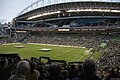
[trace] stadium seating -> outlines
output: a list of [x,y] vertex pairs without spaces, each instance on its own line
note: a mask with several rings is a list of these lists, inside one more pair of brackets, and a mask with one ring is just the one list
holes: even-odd
[[[117,79],[119,80],[120,76],[120,71],[119,73],[120,69],[118,65],[118,67],[111,68],[106,66],[104,69],[100,69],[100,71],[97,67],[96,69],[96,63],[92,62],[94,61],[89,60],[89,59],[84,62],[69,62],[68,65],[65,61],[51,60],[49,57],[49,62],[45,63],[45,62],[38,61],[40,60],[33,57],[32,58],[31,60],[26,59],[22,60],[17,58],[19,56],[16,54],[8,54],[10,55],[3,54],[5,55],[0,55],[0,63],[4,63],[4,67],[3,65],[0,65],[0,79],[2,80],[6,80],[6,79],[10,77],[11,80],[11,78],[14,78],[13,76],[14,76],[19,75],[14,73],[17,73],[22,74],[20,73],[19,73],[17,69],[22,70],[24,70],[24,67],[27,72],[26,67],[27,65],[21,63],[21,62],[25,62],[25,64],[27,60],[28,61],[30,65],[31,68],[30,73],[23,73],[28,75],[23,77],[25,78],[25,77],[31,80],[33,77],[34,79],[35,80],[80,80],[77,78],[82,78],[84,74],[85,76],[86,74],[85,78],[89,78],[87,77],[94,78],[89,76],[90,75],[94,75],[94,76],[96,75],[97,80],[100,79],[98,80],[106,79],[108,80],[113,78],[117,80]],[[83,71],[84,68],[87,73],[84,73],[84,69]],[[11,76],[10,74],[12,71],[12,77],[9,76]],[[5,71],[7,71],[7,73],[2,73]],[[103,75],[103,71],[107,73],[105,73]],[[33,73],[34,75],[34,76],[32,75]],[[108,74],[107,76],[105,75]],[[9,74],[8,72],[9,70]],[[16,78],[17,78],[16,76],[15,79]],[[17,63],[19,64],[16,64]],[[55,73],[57,74],[54,74]]]
[[[101,57],[97,60],[96,65],[101,69],[97,71],[99,72],[98,73],[99,77],[104,79],[105,78],[111,78],[111,72],[111,70],[113,74],[114,72],[114,77],[112,76],[114,78],[119,78],[120,74],[119,72],[120,70],[120,62],[119,64],[120,58],[120,49],[119,51],[120,45],[120,40],[115,37],[117,37],[119,38],[120,36],[116,34],[111,35],[101,34],[68,34],[64,33],[60,34],[56,33],[52,34],[46,33],[47,34],[41,33],[34,33],[28,32],[30,33],[17,33],[17,37],[18,36],[16,41],[22,40],[20,42],[24,41],[24,40],[28,43],[35,43],[48,44],[63,45],[84,47],[89,48],[93,48],[100,51],[101,53]],[[75,65],[78,63],[72,64],[67,64],[64,66],[59,62],[56,62],[59,63],[60,64],[54,65],[58,66],[56,65],[61,65],[61,74],[65,74],[65,76],[61,75],[59,76],[63,79],[60,80],[64,80],[63,78],[71,80],[77,76],[78,74],[82,74],[81,65],[82,63],[78,64],[80,65]],[[36,59],[34,62],[34,58],[32,61],[36,64],[35,70],[37,70],[41,73],[40,74],[39,80],[48,79],[49,79],[48,70],[48,69],[51,65],[51,63],[55,63],[57,63],[55,62],[53,62],[57,60],[52,60],[47,63],[42,62]],[[12,66],[8,65],[5,66],[0,68],[7,71],[13,70],[12,68],[14,64],[15,65],[16,61]],[[14,42],[15,39],[9,38],[1,38],[0,40],[3,41],[10,42]],[[3,73],[5,74],[2,74],[7,76],[0,76],[0,78],[1,80],[5,80],[6,78],[10,77],[10,74]],[[106,43],[106,46],[102,47],[100,47],[101,42],[102,43]],[[0,59],[4,58],[4,61],[7,61],[8,58],[5,59],[4,57],[0,58]],[[108,74],[109,72],[110,76],[107,76],[107,77],[104,75]],[[102,72],[106,72],[106,74],[102,74]],[[0,60],[0,63],[2,63],[2,60]],[[9,62],[7,62],[10,64],[13,64]],[[1,75],[3,72],[0,73]],[[73,73],[75,74],[72,74]]]

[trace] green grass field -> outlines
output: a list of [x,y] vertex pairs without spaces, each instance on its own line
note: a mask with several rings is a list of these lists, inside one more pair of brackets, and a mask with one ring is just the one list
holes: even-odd
[[[13,53],[17,53],[21,56],[19,57],[25,58],[29,58],[33,57],[40,58],[38,57],[43,56],[50,57],[51,59],[62,60],[66,60],[67,62],[76,61],[82,61],[89,57],[93,58],[94,62],[95,61],[100,57],[99,52],[95,51],[95,53],[91,54],[85,54],[85,51],[88,49],[84,48],[73,47],[57,46],[47,45],[43,45],[37,44],[39,45],[33,44],[10,44],[6,45],[0,45],[0,53],[11,53],[9,54]],[[43,52],[38,50],[43,48],[47,48],[52,49],[51,51],[47,52]],[[23,46],[26,48],[15,48],[15,46]]]

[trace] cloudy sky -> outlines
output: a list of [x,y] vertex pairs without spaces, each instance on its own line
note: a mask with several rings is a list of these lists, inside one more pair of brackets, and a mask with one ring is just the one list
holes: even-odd
[[33,3],[39,0],[0,0],[0,23],[2,23],[10,21],[21,11],[28,6]]
[[[18,13],[31,4],[39,0],[0,0],[0,23],[4,23],[12,20]],[[120,1],[120,0],[114,0],[116,1]],[[47,0],[44,2],[48,1],[50,0]],[[53,0],[51,1],[55,1],[57,0]],[[68,0],[64,0],[62,1],[66,1]],[[80,0],[83,1],[85,0]],[[96,0],[92,0],[94,1]],[[101,0],[97,0],[99,1]],[[106,1],[108,1],[106,0],[104,0]],[[111,0],[108,0],[109,1]]]

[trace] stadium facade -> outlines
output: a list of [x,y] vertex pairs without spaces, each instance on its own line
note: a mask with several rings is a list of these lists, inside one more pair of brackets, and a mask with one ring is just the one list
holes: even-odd
[[16,26],[17,30],[25,30],[30,31],[28,30],[34,31],[41,32],[57,32],[78,33],[85,32],[90,33],[88,32],[103,33],[119,33],[120,31],[120,1],[118,0],[40,0],[32,4],[19,13],[14,19],[14,25]]

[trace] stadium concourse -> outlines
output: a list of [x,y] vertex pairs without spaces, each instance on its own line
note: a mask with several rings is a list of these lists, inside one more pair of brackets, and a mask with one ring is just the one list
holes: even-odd
[[[39,0],[26,8],[17,15],[13,20],[13,25],[9,24],[8,28],[4,26],[0,27],[0,43],[1,45],[9,43],[33,43],[45,44],[70,46],[75,47],[73,46],[88,48],[100,52],[100,56],[97,60],[96,62],[95,62],[89,58],[82,62],[67,62],[64,60],[52,60],[51,58],[47,57],[42,57],[39,59],[36,58],[31,55],[31,59],[21,59],[18,54],[0,54],[0,80],[120,80],[120,4],[119,0],[109,0],[111,1],[101,0],[97,1],[93,0],[58,0],[54,3],[50,0],[45,5],[44,0]],[[42,62],[41,58],[47,59],[48,61],[46,62]],[[21,46],[16,46],[19,47],[23,47]]]

